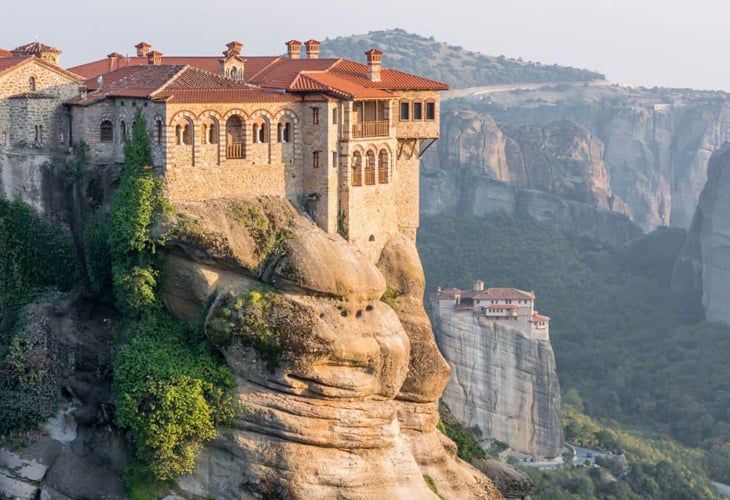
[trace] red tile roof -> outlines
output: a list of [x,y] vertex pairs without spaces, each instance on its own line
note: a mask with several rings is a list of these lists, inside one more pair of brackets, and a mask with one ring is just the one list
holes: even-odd
[[464,298],[468,298],[482,300],[534,300],[535,296],[534,292],[530,292],[514,288],[504,287],[493,287],[483,291],[464,290],[454,289],[443,290],[437,293],[438,300],[443,300],[454,299],[457,294]]
[[181,103],[268,102],[289,102],[301,100],[297,95],[271,91],[227,79],[221,76],[189,66],[175,65],[148,65],[125,67],[102,76],[102,88],[97,90],[97,79],[93,78],[87,81],[87,88],[94,90],[83,99],[76,99],[72,104],[89,105],[109,97],[143,97],[170,102]]
[[[371,81],[369,75],[369,69],[367,65],[344,59],[327,58],[323,59],[315,58],[294,59],[278,56],[265,56],[263,57],[244,57],[244,78],[246,82],[265,88],[300,93],[314,92],[331,94],[339,98],[352,99],[368,99],[393,97],[392,91],[405,90],[445,90],[449,88],[446,84],[400,71],[384,68],[380,72],[380,81]],[[89,79],[121,68],[148,65],[148,57],[120,57],[114,52],[109,58],[70,68],[70,70]],[[221,57],[191,57],[163,56],[160,63],[164,65],[187,65],[216,74],[220,73]]]
[[536,310],[532,316],[531,322],[539,322],[541,321],[544,322],[550,321],[550,317],[538,314]]
[[34,58],[31,56],[24,57],[6,57],[0,58],[0,75],[9,70],[23,63],[26,63],[32,60]]
[[68,71],[47,62],[32,55],[27,55],[23,56],[4,57],[0,58],[0,75],[23,65],[33,63],[43,66],[48,69],[64,76],[71,80],[81,81],[81,77]]
[[0,48],[0,57],[11,57],[12,55],[10,51]]
[[38,55],[44,52],[50,52],[60,54],[61,52],[60,50],[54,47],[49,46],[39,42],[33,42],[17,47],[10,52],[17,54],[21,54]]

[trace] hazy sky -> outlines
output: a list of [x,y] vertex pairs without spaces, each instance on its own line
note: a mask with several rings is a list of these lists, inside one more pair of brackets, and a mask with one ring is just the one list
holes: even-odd
[[144,39],[166,55],[218,55],[228,41],[235,39],[244,43],[244,54],[258,55],[283,53],[285,40],[333,37],[396,27],[487,54],[584,67],[601,71],[611,80],[647,86],[671,86],[730,90],[730,65],[726,54],[730,49],[730,2],[726,0],[418,0],[363,0],[355,3],[344,0],[251,1],[201,0],[36,0],[4,3],[0,12],[0,47],[11,48],[37,39],[63,50],[62,65],[68,66],[103,57],[112,51],[134,54],[134,44]]

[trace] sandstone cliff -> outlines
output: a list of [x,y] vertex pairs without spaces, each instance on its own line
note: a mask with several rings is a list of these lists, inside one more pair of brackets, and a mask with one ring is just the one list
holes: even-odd
[[658,89],[635,89],[605,85],[561,86],[490,93],[443,103],[445,108],[455,111],[443,114],[441,138],[437,152],[429,152],[423,184],[423,208],[429,213],[458,208],[462,199],[470,200],[469,177],[483,177],[504,182],[517,189],[527,187],[551,193],[566,199],[625,214],[645,231],[663,225],[688,227],[701,189],[705,182],[707,162],[713,151],[730,138],[730,99],[723,93]]
[[497,212],[528,216],[557,227],[573,235],[589,237],[615,246],[642,233],[625,214],[631,213],[621,199],[611,190],[608,168],[603,158],[604,144],[586,129],[568,121],[555,122],[543,127],[499,126],[489,115],[468,111],[456,111],[444,115],[442,119],[442,134],[437,150],[425,156],[421,179],[422,211],[427,214],[454,211],[482,216]]
[[[201,453],[195,473],[180,480],[178,486],[189,494],[220,498],[253,498],[264,493],[294,498],[436,498],[423,476],[432,478],[440,495],[449,498],[501,498],[486,476],[456,457],[454,444],[435,429],[438,418],[436,405],[450,370],[438,351],[421,300],[425,280],[413,241],[398,236],[387,242],[377,265],[337,236],[325,234],[282,199],[261,199],[244,202],[215,202],[177,206],[178,227],[166,250],[169,273],[165,294],[166,306],[181,317],[194,320],[210,297],[216,297],[206,320],[206,333],[223,352],[236,377],[238,415],[233,425]],[[380,300],[387,288],[392,299],[388,305]]]
[[720,321],[730,324],[730,216],[730,143],[727,143],[711,157],[708,168],[708,180],[702,191],[686,243],[674,267],[672,286],[674,290],[695,297],[701,295],[706,317],[710,321]]
[[433,323],[438,345],[452,369],[452,375],[442,397],[456,418],[472,429],[478,429],[484,439],[495,439],[505,442],[513,449],[540,457],[554,457],[559,455],[562,445],[562,432],[560,412],[560,393],[552,348],[549,342],[530,339],[520,330],[485,320],[468,313],[436,317]]

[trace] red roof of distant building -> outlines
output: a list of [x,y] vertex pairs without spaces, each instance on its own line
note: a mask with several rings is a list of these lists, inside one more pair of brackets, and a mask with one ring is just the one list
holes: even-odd
[[535,296],[534,292],[521,290],[520,289],[505,287],[494,287],[481,291],[467,290],[451,289],[438,292],[438,296],[439,300],[452,299],[458,294],[463,298],[469,298],[477,300],[534,300]]
[[77,75],[47,62],[32,55],[25,55],[23,56],[1,57],[0,60],[0,75],[16,68],[22,65],[33,63],[38,64],[52,71],[65,76],[70,79],[75,80],[81,80],[81,78]]
[[0,48],[0,57],[11,57],[12,55],[12,53],[10,51]]
[[531,322],[545,322],[550,321],[550,317],[538,314],[538,313],[539,312],[535,311],[532,316]]

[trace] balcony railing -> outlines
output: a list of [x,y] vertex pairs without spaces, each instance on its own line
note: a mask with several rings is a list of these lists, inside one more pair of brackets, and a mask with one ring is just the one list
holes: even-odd
[[365,185],[374,185],[375,183],[375,169],[371,167],[366,167],[365,170]]
[[388,176],[389,172],[387,167],[379,167],[378,170],[378,182],[382,184],[387,183],[389,182],[389,178]]
[[367,121],[354,124],[352,131],[353,138],[376,137],[388,136],[389,121]]
[[244,158],[243,149],[243,143],[229,143],[226,147],[226,158],[231,159],[239,159]]

